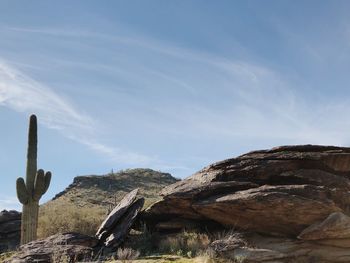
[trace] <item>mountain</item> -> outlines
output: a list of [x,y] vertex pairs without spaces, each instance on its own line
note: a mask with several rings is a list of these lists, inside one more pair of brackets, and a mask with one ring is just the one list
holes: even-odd
[[159,194],[163,188],[180,180],[173,177],[168,173],[164,173],[150,169],[140,168],[123,170],[115,173],[112,172],[106,175],[98,175],[78,176],[74,178],[73,183],[68,186],[65,190],[57,194],[49,203],[55,203],[59,201],[68,201],[80,207],[89,207],[100,206],[105,207],[112,206],[119,201],[127,193],[138,187],[139,189],[139,195],[146,199],[145,207],[160,199]]

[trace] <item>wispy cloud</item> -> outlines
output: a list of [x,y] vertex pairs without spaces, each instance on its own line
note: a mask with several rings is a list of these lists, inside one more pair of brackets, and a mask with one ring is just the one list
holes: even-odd
[[62,97],[58,95],[51,89],[37,82],[19,71],[4,61],[0,61],[0,105],[8,107],[19,112],[35,112],[40,116],[44,124],[50,128],[61,130],[66,128],[83,129],[91,132],[93,128],[93,121],[87,116],[78,112],[73,106]]
[[38,82],[16,69],[8,63],[2,60],[0,63],[0,106],[7,107],[18,112],[27,113],[36,113],[40,120],[40,122],[48,128],[58,130],[65,136],[82,144],[87,146],[94,151],[109,157],[113,161],[126,164],[137,164],[144,165],[150,163],[153,159],[150,157],[113,147],[100,143],[96,137],[96,123],[92,118],[76,109],[68,99],[61,96],[48,87]]
[[70,28],[71,29],[51,28],[36,28],[24,27],[8,26],[0,25],[0,29],[4,30],[9,31],[24,33],[41,34],[54,36],[63,37],[61,36],[70,37],[75,37],[91,36],[91,35],[90,31],[76,30],[75,31]]
[[76,140],[84,145],[88,146],[91,149],[95,151],[110,157],[110,159],[119,163],[133,165],[149,165],[158,163],[157,157],[153,157],[147,156],[132,152],[124,151],[120,149],[102,144],[92,140],[79,138],[75,138],[75,140]]
[[[105,34],[81,30],[68,30],[44,28],[9,28],[14,31],[57,38],[56,44],[66,37],[78,45],[84,45],[84,52],[91,54],[91,60],[61,58],[54,55],[49,59],[63,68],[67,67],[76,70],[85,70],[114,75],[113,92],[120,87],[117,99],[120,104],[135,105],[134,109],[124,108],[122,112],[113,112],[121,124],[134,125],[131,120],[140,115],[137,125],[144,128],[150,125],[158,134],[165,130],[168,134],[194,137],[199,134],[206,139],[219,138],[223,141],[259,139],[267,144],[274,143],[288,144],[294,143],[345,144],[350,143],[349,126],[346,117],[350,112],[349,104],[346,98],[321,100],[303,92],[303,81],[293,82],[282,71],[255,62],[251,59],[239,60],[181,47],[152,39],[138,36]],[[0,67],[0,76],[6,87],[0,81],[0,103],[19,111],[38,111],[48,127],[70,131],[70,137],[96,151],[120,162],[144,165],[154,164],[158,167],[181,167],[181,165],[164,164],[155,156],[147,156],[137,153],[129,152],[100,143],[94,135],[96,124],[88,115],[78,111],[68,99],[56,94],[46,86],[17,71],[7,63],[1,62]],[[78,47],[69,42],[69,47],[79,52]],[[120,80],[125,80],[125,85],[117,86]],[[108,42],[110,49],[106,49],[103,44]],[[96,54],[103,55],[103,62]],[[80,41],[81,37],[85,37],[87,41]],[[102,87],[97,93],[105,92]],[[15,88],[9,89],[10,84]]]

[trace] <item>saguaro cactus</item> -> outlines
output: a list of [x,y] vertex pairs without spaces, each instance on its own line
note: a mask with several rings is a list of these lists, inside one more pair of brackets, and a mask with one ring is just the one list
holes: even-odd
[[37,170],[37,119],[35,115],[31,115],[30,117],[28,137],[27,163],[26,172],[26,181],[22,178],[18,178],[16,182],[17,197],[23,205],[22,211],[21,234],[21,244],[25,244],[36,239],[37,235],[38,216],[39,206],[39,200],[41,197],[47,190],[49,186],[51,178],[51,172],[44,173],[43,169]]

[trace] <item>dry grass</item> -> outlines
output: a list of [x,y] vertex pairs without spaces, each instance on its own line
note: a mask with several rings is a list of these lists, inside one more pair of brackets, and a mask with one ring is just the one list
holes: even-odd
[[224,240],[230,239],[234,237],[241,236],[235,229],[224,229],[226,230],[219,231],[212,233],[211,233],[210,237],[212,241],[219,240],[225,239]]
[[[125,245],[132,248],[140,251],[142,257],[154,255],[172,255],[184,259],[184,258],[191,259],[197,259],[190,262],[204,262],[208,263],[215,262],[228,262],[218,258],[217,258],[216,254],[212,252],[209,245],[214,241],[220,239],[236,239],[241,242],[241,236],[233,230],[225,231],[209,234],[205,233],[184,231],[176,234],[161,235],[158,233],[151,233],[145,227],[143,233],[134,234],[130,235]],[[242,262],[240,258],[233,262]]]
[[[162,255],[160,256],[151,256],[137,259],[132,261],[132,262],[139,263],[217,263],[217,261],[207,261],[207,259],[202,257],[192,258],[187,258],[179,256],[169,255]],[[120,263],[119,259],[116,261],[106,261],[109,263]]]
[[136,231],[129,236],[124,245],[136,249],[141,252],[142,257],[158,255],[171,255],[179,257],[193,258],[199,255],[204,255],[204,253],[207,249],[211,241],[210,240],[208,235],[204,233],[192,232],[185,231],[180,233],[168,235],[162,235],[156,232],[150,232],[145,228],[141,233]]
[[118,248],[117,252],[116,253],[116,258],[122,262],[123,263],[133,262],[135,260],[139,257],[140,253],[139,251],[131,249],[132,248]]
[[163,238],[159,241],[159,251],[162,253],[166,253],[175,254],[179,256],[185,256],[191,258],[199,255],[205,251],[210,244],[210,240],[208,235],[204,233],[190,232],[185,231],[175,235],[168,236]]
[[0,263],[10,260],[10,259],[15,253],[15,251],[8,251],[10,252],[5,252],[0,254]]
[[105,211],[96,207],[94,208],[82,207],[78,207],[72,203],[68,202],[64,202],[50,202],[50,205],[46,205],[40,208],[39,216],[38,231],[38,238],[44,238],[50,236],[54,234],[68,232],[78,232],[84,234],[91,235],[95,234],[99,226],[105,217]]

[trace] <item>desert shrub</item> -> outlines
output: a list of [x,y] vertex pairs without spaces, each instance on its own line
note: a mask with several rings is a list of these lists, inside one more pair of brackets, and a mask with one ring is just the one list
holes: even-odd
[[242,256],[236,256],[234,260],[235,263],[244,263],[246,261],[246,257]]
[[118,248],[117,252],[116,253],[116,259],[120,260],[122,262],[131,262],[139,257],[140,253],[139,251],[131,249],[132,248]]
[[54,234],[68,232],[78,232],[84,234],[90,235],[94,235],[105,216],[105,211],[99,208],[79,207],[70,202],[66,201],[62,201],[58,202],[51,202],[50,205],[46,206],[40,208],[38,227],[38,238],[44,238]]
[[141,256],[149,256],[158,252],[158,248],[157,244],[158,244],[160,239],[159,234],[160,233],[149,231],[147,227],[144,224],[142,227],[142,231],[131,230],[129,235],[124,244],[124,246],[129,247],[135,248],[139,251]]
[[[233,260],[228,261],[228,259],[223,259],[219,257],[215,251],[215,241],[222,240],[224,240],[233,244],[241,245],[245,246],[249,246],[242,233],[238,232],[234,229],[227,229],[229,230],[224,230],[216,232],[210,234],[211,244],[205,252],[204,255],[210,260],[207,262],[227,262],[238,263],[242,263],[246,262],[246,258],[243,256],[235,256]],[[221,246],[220,244],[219,242],[219,246]]]
[[10,258],[15,254],[15,251],[10,251],[6,252],[0,253],[0,262],[10,262]]
[[226,229],[224,230],[211,233],[210,237],[211,241],[220,240],[227,240],[229,239],[241,237],[241,234],[234,229]]
[[160,240],[159,247],[159,251],[163,253],[168,253],[175,254],[179,256],[195,257],[205,251],[210,243],[210,240],[207,234],[203,233],[191,232],[184,231],[184,232],[174,235],[168,236]]

